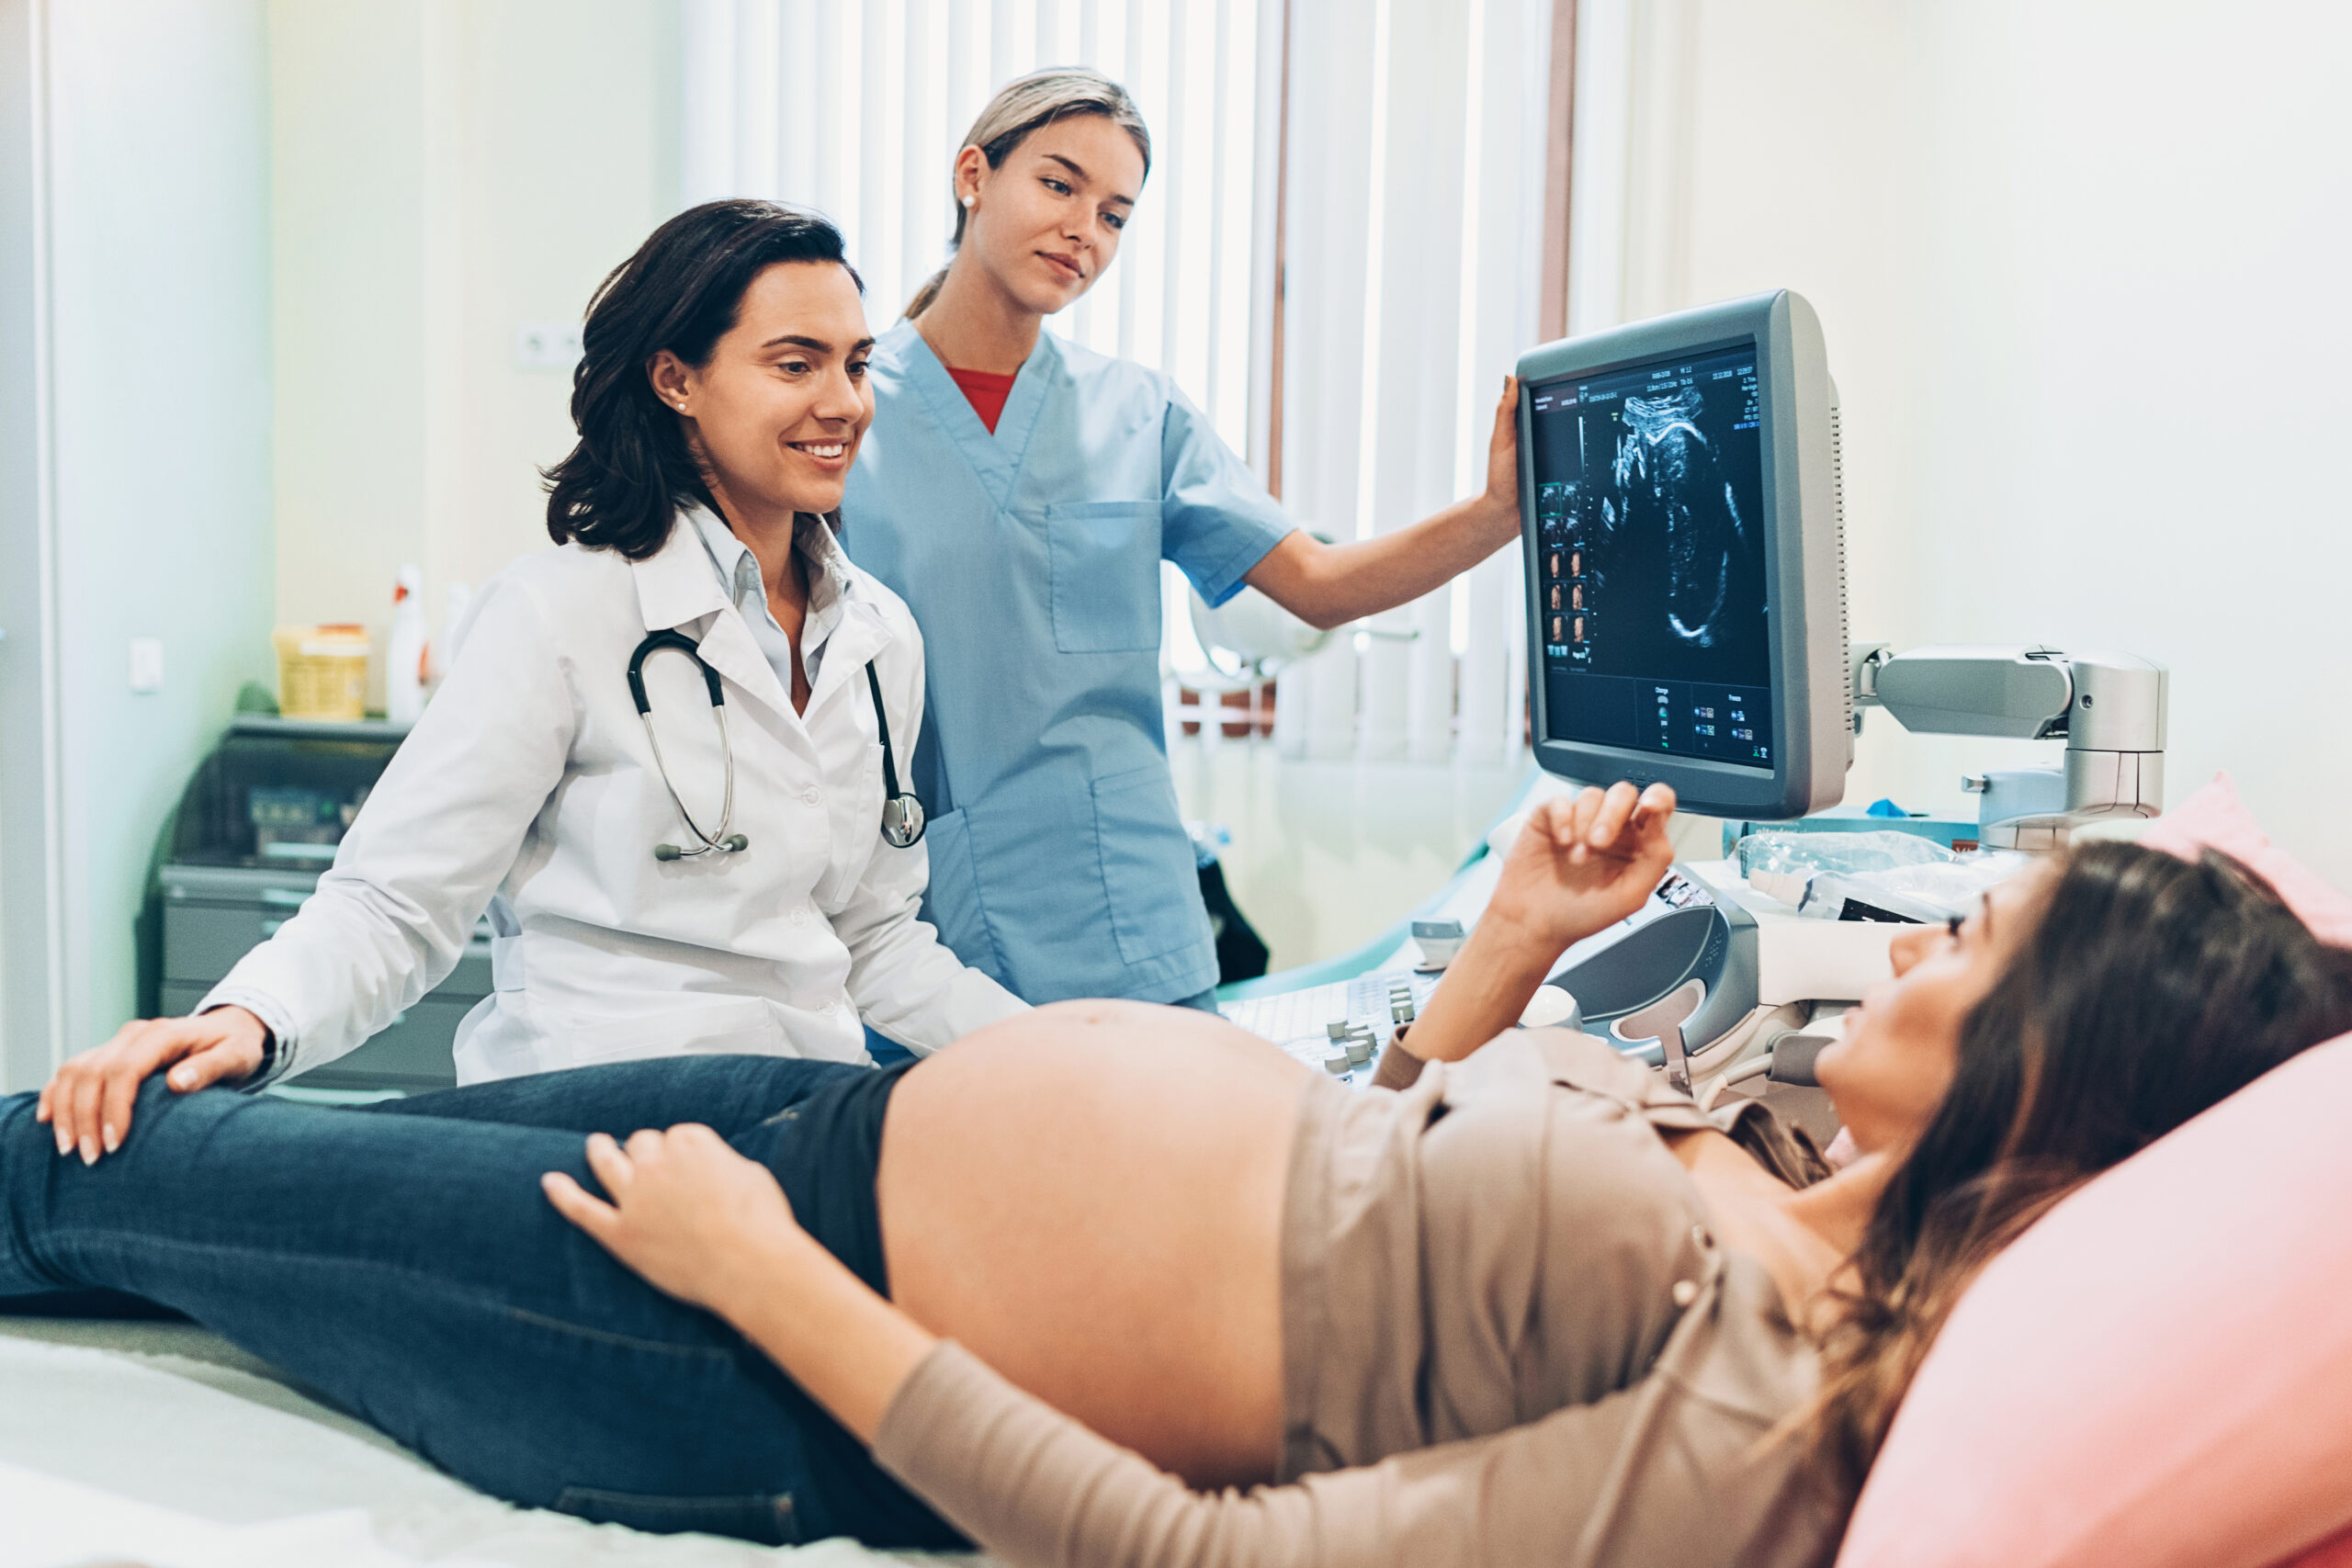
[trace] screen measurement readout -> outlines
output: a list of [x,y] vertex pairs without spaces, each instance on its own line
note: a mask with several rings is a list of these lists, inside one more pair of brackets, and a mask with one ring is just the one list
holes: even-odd
[[[1573,712],[1579,739],[1647,751],[1697,756],[1749,765],[1769,765],[1772,755],[1770,689],[1547,671],[1552,699],[1560,711]],[[1557,657],[1564,650],[1547,648],[1546,652]]]

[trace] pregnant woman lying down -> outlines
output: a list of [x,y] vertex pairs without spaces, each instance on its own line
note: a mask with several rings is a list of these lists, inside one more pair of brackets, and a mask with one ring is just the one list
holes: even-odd
[[29,1096],[0,1101],[0,1295],[107,1287],[179,1307],[492,1494],[599,1518],[788,1541],[842,1532],[885,1547],[978,1543],[1010,1564],[1819,1563],[1832,1554],[1847,1505],[1919,1359],[1973,1272],[2054,1199],[2305,1047],[2352,1026],[2347,967],[2233,862],[2091,845],[1996,888],[1971,918],[1901,939],[1896,967],[1818,1066],[1863,1155],[1834,1176],[1756,1105],[1711,1115],[1597,1040],[1509,1026],[1560,951],[1637,908],[1667,864],[1670,793],[1618,787],[1546,805],[1510,851],[1492,905],[1421,1020],[1384,1058],[1385,1088],[1354,1094],[1213,1017],[1138,1004],[1068,1004],[1006,1021],[899,1073],[791,1060],[711,1058],[596,1067],[453,1090],[359,1112],[149,1085],[124,1151],[94,1166],[57,1149]]

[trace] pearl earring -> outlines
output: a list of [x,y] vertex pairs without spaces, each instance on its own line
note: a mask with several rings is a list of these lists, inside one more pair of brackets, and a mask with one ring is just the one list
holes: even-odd
[[975,204],[975,197],[970,195],[967,195],[962,197],[962,204],[965,209],[971,209]]

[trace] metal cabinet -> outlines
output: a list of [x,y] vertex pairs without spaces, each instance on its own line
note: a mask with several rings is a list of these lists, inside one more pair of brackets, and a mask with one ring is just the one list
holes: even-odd
[[[159,1008],[166,1015],[187,1012],[255,945],[267,939],[310,897],[343,832],[406,732],[384,723],[312,724],[279,719],[241,718],[199,767],[184,795],[172,833],[172,853],[156,874],[160,919]],[[486,923],[443,983],[359,1048],[292,1081],[303,1087],[347,1090],[418,1090],[454,1083],[452,1050],[458,1022],[493,988]]]

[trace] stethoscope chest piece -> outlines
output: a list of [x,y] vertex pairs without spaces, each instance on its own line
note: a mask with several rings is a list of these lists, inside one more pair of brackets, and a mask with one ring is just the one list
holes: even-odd
[[884,840],[893,848],[910,849],[922,839],[927,824],[926,814],[918,796],[900,788],[877,678],[872,661],[865,667],[877,727],[885,786],[885,799],[881,818],[881,830]]
[[[910,849],[922,839],[927,824],[925,813],[919,798],[910,793],[896,793],[886,795],[881,817],[881,831],[885,841],[894,848]],[[895,790],[895,780],[887,781]]]

